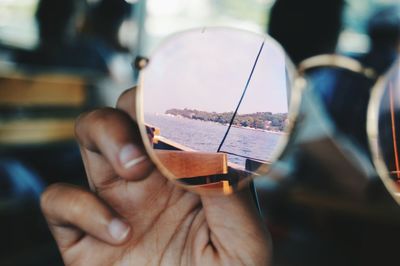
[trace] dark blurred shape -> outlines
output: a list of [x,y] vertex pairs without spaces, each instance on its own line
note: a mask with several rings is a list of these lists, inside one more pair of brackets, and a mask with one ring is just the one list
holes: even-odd
[[297,0],[277,0],[272,8],[270,16],[269,34],[279,42],[285,48],[289,55],[296,65],[306,58],[320,54],[333,53],[335,50],[339,34],[341,30],[342,12],[344,5],[344,0],[305,0],[301,1]]
[[322,101],[325,108],[330,118],[334,123],[337,130],[359,146],[362,147],[364,152],[368,153],[369,149],[366,130],[367,113],[367,109],[370,96],[370,91],[376,80],[359,73],[353,72],[346,69],[331,67],[321,67],[307,71],[309,83],[312,89]]
[[74,38],[74,33],[70,31],[73,26],[75,17],[77,12],[78,4],[77,0],[63,0],[59,1],[45,0],[40,0],[36,13],[36,17],[39,29],[39,35],[40,39],[43,44],[61,44],[67,42],[72,38]]
[[60,0],[56,1],[50,0],[41,0],[36,13],[36,17],[39,29],[40,42],[37,48],[32,51],[21,51],[16,53],[16,61],[23,64],[36,66],[86,70],[94,72],[108,73],[109,71],[106,60],[102,55],[101,50],[94,44],[86,41],[79,37],[78,32],[78,25],[85,9],[85,4],[84,0]]
[[373,15],[369,21],[368,30],[373,46],[387,46],[394,47],[399,45],[400,37],[400,5],[393,6],[389,6],[380,10]]
[[100,0],[88,3],[84,22],[81,31],[81,35],[86,41],[95,45],[109,66],[111,78],[118,83],[125,83],[130,85],[134,75],[131,64],[132,59],[131,53],[136,42],[136,24],[132,17],[134,5],[130,4],[123,0]]
[[123,22],[131,16],[133,6],[125,1],[123,0],[101,0],[88,6],[88,10],[83,31],[87,36],[95,39],[95,41],[102,41],[110,50],[126,52],[128,47],[123,47],[120,42],[118,36],[119,30]]
[[374,69],[378,74],[382,74],[393,64],[400,49],[400,4],[397,5],[393,5],[380,9],[372,15],[368,24],[368,32],[371,42],[371,48],[368,54],[361,59],[364,64],[365,65]]
[[24,202],[29,200],[36,201],[39,197],[43,189],[44,185],[42,181],[39,176],[35,175],[33,171],[29,169],[18,161],[14,160],[6,159],[0,159],[0,176],[2,177],[0,181],[0,210],[16,208]]
[[22,265],[26,266],[47,265],[62,265],[57,251],[49,233],[45,222],[39,210],[39,197],[44,187],[45,183],[35,170],[26,163],[17,159],[5,155],[1,151],[0,166],[0,218],[1,222],[0,233],[1,237],[0,246],[0,265]]
[[[345,4],[345,0],[329,0],[325,1],[313,0],[298,1],[294,0],[277,0],[271,11],[271,18],[269,28],[269,34],[280,42],[293,60],[297,66],[306,59],[325,54],[335,54],[338,38],[342,28],[342,15]],[[306,71],[306,75],[312,89],[320,99],[330,119],[339,131],[361,146],[368,150],[367,139],[365,129],[367,103],[369,99],[370,90],[375,81],[374,78],[350,71],[338,66],[327,66],[322,61],[320,66],[316,66]]]

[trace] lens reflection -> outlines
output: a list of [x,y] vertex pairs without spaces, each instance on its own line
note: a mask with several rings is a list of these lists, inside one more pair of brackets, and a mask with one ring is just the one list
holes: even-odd
[[151,57],[149,63],[141,74],[142,109],[146,131],[156,161],[167,176],[202,193],[211,191],[215,192],[230,193],[241,187],[250,179],[267,171],[271,160],[274,160],[282,142],[286,139],[285,127],[288,123],[288,97],[291,82],[288,75],[287,59],[281,47],[273,40],[264,36],[238,30],[222,28],[206,28],[177,34],[162,44]]

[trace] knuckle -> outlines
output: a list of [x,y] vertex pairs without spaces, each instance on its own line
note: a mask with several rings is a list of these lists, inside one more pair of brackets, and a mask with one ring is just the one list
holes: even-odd
[[53,208],[51,207],[56,203],[55,199],[62,194],[59,193],[63,185],[59,183],[58,183],[48,186],[46,189],[41,195],[40,200],[40,205],[42,210],[45,214],[45,215]]
[[135,89],[137,87],[135,86],[132,88],[128,89],[121,93],[121,94],[118,98],[116,106],[119,107],[125,102],[126,97],[129,97],[129,93]]
[[87,210],[87,206],[91,206],[92,201],[93,201],[91,193],[83,190],[80,191],[80,193],[76,193],[70,196],[66,207],[69,211],[67,212],[68,216],[67,220],[71,221],[75,221],[76,219],[80,219],[82,216]]
[[92,193],[81,188],[66,184],[58,183],[49,186],[41,195],[40,203],[42,211],[49,224],[75,224],[84,217],[87,212],[94,206],[94,197]]
[[82,132],[82,125],[84,125],[86,124],[86,120],[88,116],[89,116],[92,111],[88,111],[79,115],[75,120],[75,125],[74,129],[75,137],[79,140],[81,136]]
[[101,133],[105,129],[110,127],[114,117],[116,116],[117,110],[113,108],[107,107],[102,108],[87,112],[82,114],[76,119],[74,131],[75,131],[75,135],[80,145],[87,147],[87,143],[89,142],[91,136],[97,136],[92,134]]
[[105,128],[109,126],[113,121],[116,116],[118,115],[118,111],[116,109],[108,107],[103,107],[105,108],[98,109],[94,111],[90,114],[91,121],[96,129],[99,128]]

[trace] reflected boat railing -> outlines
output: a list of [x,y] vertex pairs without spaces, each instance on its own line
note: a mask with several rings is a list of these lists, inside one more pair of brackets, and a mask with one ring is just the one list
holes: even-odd
[[[223,152],[205,153],[192,149],[180,143],[174,141],[162,136],[160,128],[150,125],[146,125],[147,131],[150,136],[156,154],[161,151],[181,152],[185,152],[183,156],[184,160],[191,160],[196,161],[190,163],[190,167],[183,166],[188,173],[191,173],[188,178],[186,174],[184,177],[177,177],[176,180],[185,185],[196,189],[219,190],[223,190],[224,194],[229,194],[238,189],[239,185],[242,181],[256,176],[263,175],[267,173],[271,164],[270,162],[246,158],[244,166],[231,162],[227,161],[227,154]],[[198,175],[199,170],[201,172],[208,172],[211,174],[203,175]],[[211,167],[207,163],[211,160],[215,160],[214,161]],[[197,157],[192,155],[203,154],[205,157]],[[218,165],[222,167],[215,167],[215,161],[219,161]],[[169,164],[165,167],[169,168]]]

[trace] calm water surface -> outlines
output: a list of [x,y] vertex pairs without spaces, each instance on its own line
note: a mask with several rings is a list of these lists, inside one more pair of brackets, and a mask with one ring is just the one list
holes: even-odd
[[[210,152],[216,152],[221,141],[228,127],[217,123],[190,119],[179,117],[164,115],[146,114],[145,119],[146,123],[160,128],[162,136],[196,150]],[[283,135],[257,130],[242,128],[238,128],[232,127],[223,145],[221,150],[260,160],[270,160],[277,145]],[[233,156],[229,155],[229,160],[244,166],[245,160],[243,157]]]

